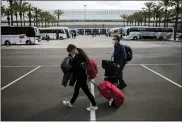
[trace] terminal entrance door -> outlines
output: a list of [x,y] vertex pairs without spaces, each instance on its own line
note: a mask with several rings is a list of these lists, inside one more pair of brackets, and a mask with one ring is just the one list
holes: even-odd
[[80,35],[84,34],[84,29],[78,29],[78,34]]
[[86,35],[91,35],[91,29],[86,29],[85,31]]
[[106,29],[100,29],[100,33],[101,35],[105,35],[106,33]]

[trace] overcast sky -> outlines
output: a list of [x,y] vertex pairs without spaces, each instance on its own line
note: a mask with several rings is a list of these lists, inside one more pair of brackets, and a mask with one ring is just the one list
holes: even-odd
[[[145,7],[144,3],[148,1],[28,1],[33,4],[32,5],[40,8],[44,10],[62,9],[84,9],[84,5],[88,5],[86,7],[86,9],[113,9],[130,10],[139,10],[143,7]],[[5,1],[1,2],[4,4],[7,4],[7,2]]]

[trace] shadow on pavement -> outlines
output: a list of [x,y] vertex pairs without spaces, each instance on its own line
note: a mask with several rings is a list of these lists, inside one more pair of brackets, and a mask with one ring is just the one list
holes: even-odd
[[90,112],[86,111],[86,107],[84,103],[80,103],[80,102],[79,100],[77,105],[72,108],[69,108],[65,106],[62,105],[64,104],[58,104],[55,106],[51,108],[43,110],[35,115],[32,116],[26,119],[26,121],[67,121],[65,120],[74,121],[86,121],[90,120]]
[[99,108],[96,112],[96,118],[100,118],[101,116],[101,118],[107,116],[109,116],[115,113],[118,109],[110,106],[109,105],[107,101],[102,101],[102,103],[98,103]]

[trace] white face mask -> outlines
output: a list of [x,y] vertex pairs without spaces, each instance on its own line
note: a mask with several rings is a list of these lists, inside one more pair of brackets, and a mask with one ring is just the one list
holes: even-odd
[[113,40],[112,42],[114,46],[115,42],[115,41]]

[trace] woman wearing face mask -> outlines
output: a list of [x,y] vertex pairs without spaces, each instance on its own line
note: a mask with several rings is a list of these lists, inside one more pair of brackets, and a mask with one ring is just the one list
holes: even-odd
[[89,99],[91,101],[92,105],[92,106],[87,108],[88,111],[93,111],[98,109],[96,102],[93,95],[91,93],[88,87],[87,82],[87,78],[86,69],[84,65],[84,64],[88,62],[88,57],[85,52],[81,49],[76,47],[75,45],[71,44],[69,44],[67,48],[67,51],[72,55],[73,59],[71,71],[75,73],[76,79],[77,80],[76,83],[74,90],[74,93],[72,98],[69,102],[68,100],[64,101],[63,100],[63,104],[69,107],[73,107],[73,105],[77,98],[78,97],[80,88],[82,88],[82,89]]

